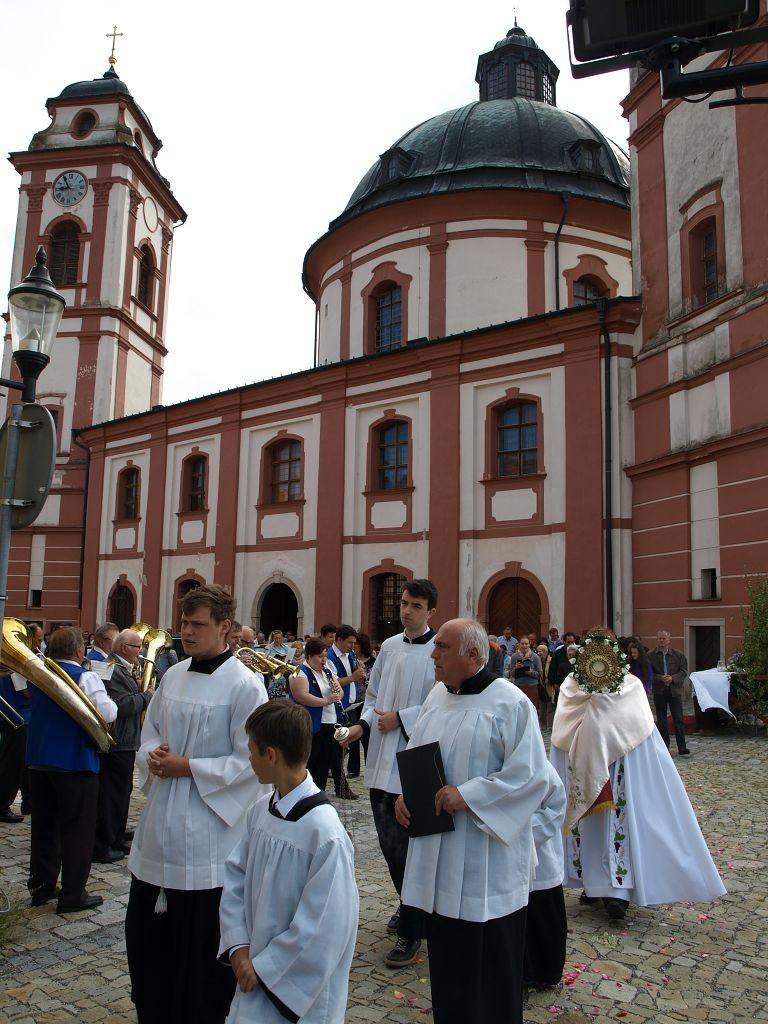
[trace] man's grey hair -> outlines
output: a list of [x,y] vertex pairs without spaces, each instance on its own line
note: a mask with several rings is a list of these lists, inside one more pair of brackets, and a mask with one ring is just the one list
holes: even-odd
[[106,622],[98,626],[93,636],[94,643],[98,645],[99,640],[109,640],[111,634],[118,632],[118,626],[114,623],[110,622]]
[[470,620],[463,624],[459,637],[459,655],[464,656],[468,655],[473,648],[477,651],[478,659],[483,665],[487,664],[489,657],[489,642],[488,635],[479,622]]
[[671,639],[671,634],[668,630],[664,629],[658,629],[656,634],[657,636],[661,635],[666,636],[666,637]]
[[112,650],[116,654],[120,652],[129,640],[129,638],[138,637],[140,636],[135,630],[129,629],[125,629],[120,631],[113,641]]

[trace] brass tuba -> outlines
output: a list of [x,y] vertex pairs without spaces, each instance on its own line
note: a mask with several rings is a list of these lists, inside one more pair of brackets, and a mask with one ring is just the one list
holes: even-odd
[[138,634],[146,648],[141,675],[140,687],[142,691],[156,688],[156,659],[162,651],[171,647],[173,643],[171,635],[166,631],[158,627],[153,627],[145,623],[135,623],[129,628]]
[[284,675],[291,677],[297,674],[300,670],[300,666],[285,661],[268,655],[264,651],[256,650],[246,646],[242,646],[235,652],[235,656],[253,671],[278,677]]
[[2,626],[2,641],[0,649],[0,657],[3,667],[28,679],[68,714],[86,733],[101,753],[106,753],[114,742],[110,734],[108,725],[92,702],[63,669],[49,658],[41,660],[31,650],[27,642],[27,626],[16,618],[4,618]]

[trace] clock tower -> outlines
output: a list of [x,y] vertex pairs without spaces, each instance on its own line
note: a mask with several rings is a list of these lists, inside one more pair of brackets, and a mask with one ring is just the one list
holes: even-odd
[[[56,421],[58,450],[53,488],[40,516],[31,528],[14,534],[9,580],[9,613],[50,626],[79,620],[82,538],[87,481],[87,461],[72,432],[89,425],[148,410],[161,401],[166,311],[174,229],[187,217],[155,162],[162,145],[148,117],[117,74],[112,59],[102,78],[70,84],[45,104],[52,123],[34,135],[28,149],[9,155],[20,176],[20,199],[10,283],[18,283],[33,264],[38,245],[44,245],[52,278],[67,303],[50,364],[39,381],[38,401],[48,407]],[[10,334],[6,333],[3,372],[11,373]]]

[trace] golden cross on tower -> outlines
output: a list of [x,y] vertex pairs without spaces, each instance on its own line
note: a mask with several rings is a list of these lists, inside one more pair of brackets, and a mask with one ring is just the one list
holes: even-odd
[[119,33],[115,24],[111,33],[107,33],[106,37],[112,39],[112,50],[109,59],[110,65],[114,66],[116,63],[115,48],[116,38],[124,35],[121,31]]

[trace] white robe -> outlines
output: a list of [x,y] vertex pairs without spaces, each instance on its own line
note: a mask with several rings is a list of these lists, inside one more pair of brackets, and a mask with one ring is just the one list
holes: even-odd
[[[167,669],[148,707],[136,761],[138,783],[148,794],[128,859],[129,870],[142,881],[177,890],[211,889],[222,885],[225,860],[241,836],[245,809],[265,791],[251,769],[244,723],[254,709],[268,700],[261,677],[232,657],[210,675],[189,671],[189,659]],[[172,752],[190,758],[191,777],[160,779],[148,773],[147,754],[165,742]]]
[[[406,644],[401,633],[384,641],[370,677],[361,718],[369,725],[370,733],[365,761],[365,786],[395,794],[402,793],[396,757],[397,753],[406,748],[411,731],[427,696],[435,685],[434,664],[431,655],[434,648],[434,638],[424,644]],[[397,711],[403,726],[387,733],[380,733],[374,708],[385,711]]]
[[447,783],[458,787],[471,811],[454,814],[455,831],[410,840],[402,896],[402,903],[455,919],[482,922],[512,914],[527,904],[534,860],[532,820],[548,787],[546,755],[534,706],[521,690],[498,678],[478,694],[453,694],[439,682],[428,696],[411,735],[408,747],[439,741]]
[[564,875],[563,829],[566,807],[566,792],[560,777],[552,765],[548,763],[548,787],[541,804],[533,817],[533,836],[537,859],[531,891],[547,890],[562,884]]
[[[610,767],[611,787],[619,808],[586,816],[578,822],[578,835],[566,835],[564,856],[565,886],[584,889],[589,897],[616,897],[644,906],[678,902],[702,902],[714,900],[726,892],[708,849],[682,781],[658,730],[654,729],[648,738]],[[550,752],[551,761],[563,781],[567,784],[568,754],[553,746]]]
[[[296,821],[284,820],[269,812],[269,796],[263,797],[247,812],[245,834],[227,860],[220,910],[221,938],[219,956],[238,946],[248,945],[255,972],[263,985],[306,1024],[344,1024],[349,978],[358,924],[358,895],[355,881],[353,847],[333,807],[327,804],[313,808]],[[227,1020],[228,1024],[284,1024],[284,1019],[260,986],[245,994],[238,989]]]

